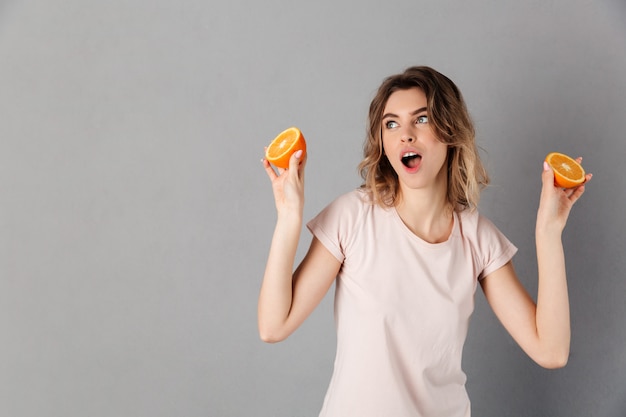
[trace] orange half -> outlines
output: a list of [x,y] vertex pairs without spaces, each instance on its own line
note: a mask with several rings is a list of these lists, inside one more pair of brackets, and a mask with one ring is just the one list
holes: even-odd
[[279,134],[275,137],[267,148],[265,154],[265,158],[271,163],[277,167],[286,169],[289,165],[289,161],[292,154],[299,150],[303,150],[303,158],[306,152],[306,143],[301,131],[296,127],[290,127]]
[[555,184],[560,187],[565,188],[573,188],[585,183],[585,172],[581,165],[574,159],[564,154],[556,152],[554,152],[547,155],[545,160],[553,170],[555,178]]

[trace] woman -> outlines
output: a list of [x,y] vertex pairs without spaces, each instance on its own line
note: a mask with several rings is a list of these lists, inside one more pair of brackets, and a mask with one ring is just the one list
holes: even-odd
[[517,279],[511,260],[517,250],[499,230],[476,210],[480,191],[489,181],[476,150],[473,126],[460,91],[451,80],[429,67],[414,67],[384,80],[370,106],[368,136],[360,169],[365,181],[361,188],[339,197],[307,225],[314,236],[306,256],[292,273],[302,224],[304,161],[300,152],[291,157],[289,168],[276,173],[267,161],[262,161],[272,184],[278,216],[259,299],[259,327],[262,340],[273,343],[285,339],[304,321],[336,281],[335,309],[337,328],[337,353],[333,375],[320,416],[470,416],[470,405],[460,358],[473,306],[473,295],[478,283],[499,320],[521,347],[539,366],[558,369],[567,363],[570,341],[569,308],[563,248],[560,238],[571,208],[584,192],[585,185],[567,191],[554,186],[554,174],[544,162],[541,197],[536,224],[536,242],[539,284],[536,304]]

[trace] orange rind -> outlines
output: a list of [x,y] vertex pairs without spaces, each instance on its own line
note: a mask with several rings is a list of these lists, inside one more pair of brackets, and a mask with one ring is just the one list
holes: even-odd
[[290,127],[279,134],[274,138],[266,149],[265,156],[266,160],[275,166],[284,169],[288,168],[291,155],[299,150],[303,150],[302,159],[306,153],[306,143],[302,132],[296,127]]
[[555,185],[564,188],[574,188],[581,185],[585,182],[585,171],[581,165],[573,158],[561,153],[553,152],[546,156],[545,160],[552,169],[554,173]]

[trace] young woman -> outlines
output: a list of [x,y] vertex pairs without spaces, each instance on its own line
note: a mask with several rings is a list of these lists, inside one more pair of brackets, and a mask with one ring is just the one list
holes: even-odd
[[302,225],[305,161],[299,152],[291,158],[289,168],[276,173],[266,160],[263,164],[272,184],[278,216],[259,299],[258,313],[260,336],[266,343],[284,340],[305,320],[335,282],[335,311],[337,330],[337,351],[333,375],[320,416],[331,417],[470,416],[470,409],[460,358],[474,304],[473,297],[478,283],[499,320],[526,353],[542,367],[557,368],[567,364],[570,341],[569,308],[563,247],[560,238],[571,208],[584,192],[584,185],[567,191],[554,186],[554,174],[545,163],[542,175],[543,183],[536,224],[536,245],[538,264],[538,291],[536,304],[520,283],[510,260],[517,250],[499,230],[476,210],[480,190],[490,182],[477,153],[473,126],[460,92],[451,80],[429,67],[414,67],[384,80],[371,104],[369,114],[369,130],[360,167],[364,182],[361,188],[339,197],[307,224],[314,237],[307,254],[293,273],[295,255]]

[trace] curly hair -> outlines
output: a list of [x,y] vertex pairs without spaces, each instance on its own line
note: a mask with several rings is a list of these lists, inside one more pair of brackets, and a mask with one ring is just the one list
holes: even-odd
[[383,81],[370,105],[369,111],[367,136],[364,146],[364,157],[358,167],[364,182],[361,187],[370,192],[375,202],[382,206],[393,207],[398,203],[399,185],[398,177],[384,153],[382,143],[382,118],[384,109],[389,98],[394,91],[418,88],[424,92],[427,100],[427,112],[429,124],[440,141],[448,145],[447,166],[447,200],[456,211],[477,208],[480,192],[489,182],[489,177],[480,159],[475,142],[475,130],[460,90],[448,77],[427,66],[415,66],[407,69],[402,73],[388,77]]

